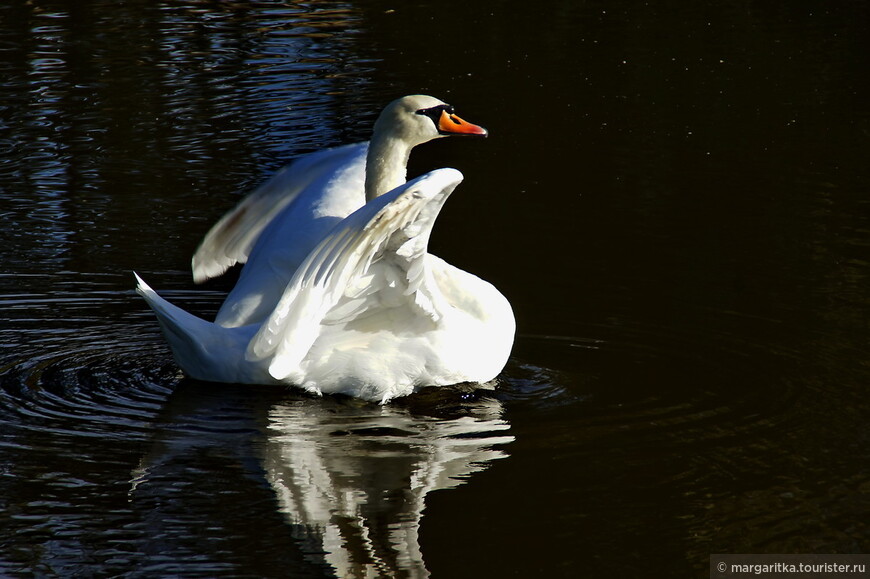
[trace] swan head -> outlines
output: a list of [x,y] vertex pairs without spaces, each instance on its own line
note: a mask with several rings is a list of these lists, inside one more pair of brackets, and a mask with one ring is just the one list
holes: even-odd
[[411,147],[445,136],[471,136],[486,137],[488,133],[485,128],[465,121],[455,114],[453,107],[436,98],[425,95],[410,95],[395,100],[384,109],[375,124],[374,133],[389,135],[405,142]]
[[465,121],[458,117],[451,106],[436,98],[424,95],[410,95],[395,100],[386,107],[376,121],[366,160],[365,189],[366,200],[369,201],[404,183],[411,149],[436,138],[453,135],[486,137],[488,132],[484,128]]

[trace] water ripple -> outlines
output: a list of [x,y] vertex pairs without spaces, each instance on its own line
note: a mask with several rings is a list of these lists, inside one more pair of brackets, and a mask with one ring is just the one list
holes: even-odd
[[[556,336],[521,336],[518,340],[514,358],[503,374],[498,396],[515,412],[525,413],[547,409],[555,415],[547,420],[545,427],[579,433],[575,446],[583,439],[589,444],[644,448],[659,445],[699,447],[725,441],[742,442],[776,431],[779,435],[800,424],[800,395],[785,375],[773,379],[769,374],[773,352],[759,350],[757,345],[728,336],[718,336],[710,351],[691,347],[697,337],[675,334],[664,328],[639,327],[634,329],[621,328],[619,333],[605,339]],[[777,352],[781,365],[790,362],[789,352]]]
[[135,297],[131,292],[106,289],[107,280],[84,281],[81,276],[56,274],[49,276],[31,276],[31,287],[50,286],[52,291],[0,295],[0,307],[10,323],[0,334],[4,345],[0,353],[0,418],[10,430],[43,431],[79,438],[128,435],[132,432],[143,433],[178,379],[177,371],[165,356],[165,350],[155,334],[131,329],[140,323],[141,314],[130,307]]

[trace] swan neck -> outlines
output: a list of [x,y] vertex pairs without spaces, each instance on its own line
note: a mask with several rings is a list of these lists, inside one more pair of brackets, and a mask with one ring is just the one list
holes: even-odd
[[365,192],[367,202],[405,183],[407,175],[407,166],[410,155],[411,147],[403,139],[385,135],[380,135],[376,132],[369,145],[366,162]]

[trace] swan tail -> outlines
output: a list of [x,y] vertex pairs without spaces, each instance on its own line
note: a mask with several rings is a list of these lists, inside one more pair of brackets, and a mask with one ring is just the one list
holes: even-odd
[[394,297],[402,296],[435,322],[438,317],[438,292],[434,291],[425,266],[429,236],[436,217],[446,199],[462,179],[462,174],[454,169],[438,169],[407,183],[371,201],[336,225],[299,267],[272,313],[249,343],[246,355],[248,361],[269,360],[269,373],[276,380],[298,380],[304,375],[303,360],[316,341],[324,324],[341,325],[356,316],[369,315],[379,308],[392,307],[384,302],[384,288],[395,288]]
[[[157,294],[139,275],[134,272],[137,283],[136,292],[141,295],[156,315],[162,331],[170,346],[174,358],[186,375],[200,380],[229,382],[240,381],[236,374],[239,370],[232,362],[232,353],[234,349],[241,355],[244,351],[244,344],[234,334],[234,329],[224,328],[208,322],[172,304]],[[239,360],[244,357],[238,354]]]

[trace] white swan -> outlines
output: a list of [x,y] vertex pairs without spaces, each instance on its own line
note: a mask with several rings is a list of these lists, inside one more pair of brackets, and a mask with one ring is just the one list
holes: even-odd
[[392,102],[378,118],[371,143],[341,147],[303,157],[247,198],[209,232],[193,260],[195,280],[219,274],[234,263],[247,261],[238,283],[211,324],[164,301],[137,275],[138,290],[156,313],[178,364],[192,377],[208,381],[294,384],[316,393],[344,393],[380,402],[411,393],[419,386],[491,381],[505,366],[516,328],[510,304],[492,285],[427,253],[428,237],[441,206],[463,178],[455,169],[440,169],[404,184],[407,159],[413,146],[447,134],[486,134],[485,130],[455,117],[450,107],[434,98],[416,95]]
[[369,201],[405,183],[408,159],[414,146],[448,135],[486,136],[487,131],[456,116],[450,106],[435,98],[423,95],[412,95],[398,99],[387,106],[376,121],[371,141],[330,149],[302,157],[280,171],[228,213],[208,232],[192,260],[194,280],[198,283],[221,274],[236,263],[245,263],[239,279],[217,314],[215,322],[222,326],[235,327],[262,321],[271,313],[299,265],[335,224]]

